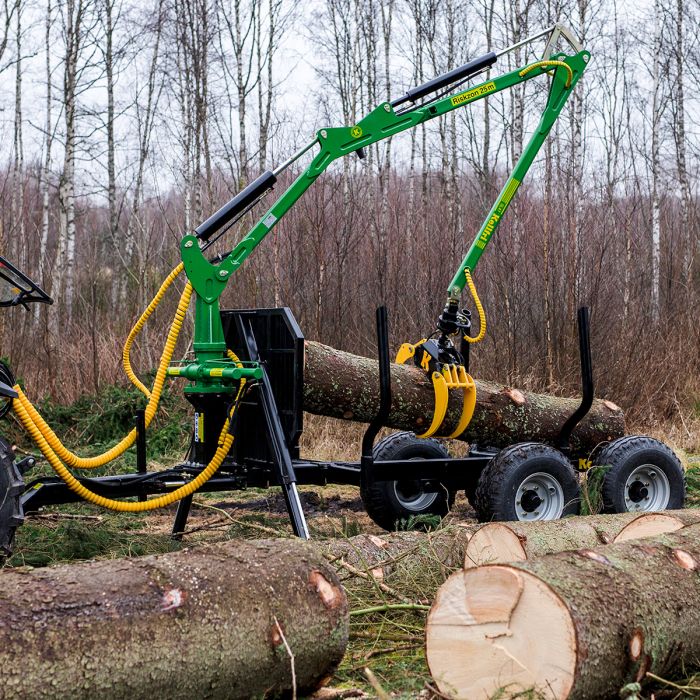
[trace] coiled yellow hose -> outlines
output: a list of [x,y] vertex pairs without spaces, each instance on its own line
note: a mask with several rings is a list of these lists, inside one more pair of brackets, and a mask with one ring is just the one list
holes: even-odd
[[20,399],[13,399],[13,407],[22,423],[35,441],[54,470],[70,489],[85,500],[96,505],[112,510],[124,512],[140,512],[152,510],[169,505],[192,494],[211,478],[221,465],[230,450],[234,438],[228,431],[235,407],[243,389],[241,385],[233,406],[220,434],[218,447],[212,459],[206,467],[195,479],[172,492],[150,500],[138,502],[117,500],[106,498],[90,490],[78,481],[63,464],[42,434],[38,427],[34,424]]
[[135,324],[128,335],[123,348],[122,357],[122,362],[126,375],[135,387],[148,398],[150,398],[151,392],[138,378],[132,368],[130,358],[130,352],[136,337],[137,337],[148,319],[157,307],[171,284],[184,269],[184,264],[181,263],[173,269],[165,279],[154,297]]
[[478,313],[479,321],[479,332],[477,336],[473,337],[466,335],[463,338],[469,343],[476,343],[481,341],[484,337],[486,333],[486,316],[485,311],[478,296],[475,284],[473,280],[469,269],[465,267],[465,277],[468,287],[473,299]]
[[[87,458],[80,457],[66,448],[32,404],[18,385],[14,387],[20,397],[14,400],[13,406],[25,428],[34,436],[31,426],[43,437],[52,451],[71,468],[91,469],[103,466],[121,455],[135,443],[137,435],[136,428],[132,429],[122,440],[103,454]],[[193,290],[191,284],[188,282],[181,296],[171,327],[169,331],[145,412],[145,423],[147,428],[155,415],[162,392],[167,370],[173,355],[178,337],[181,330]],[[29,418],[29,423],[22,418],[23,413]],[[24,410],[22,414],[17,408],[21,405]]]
[[[13,400],[13,407],[21,423],[36,443],[54,470],[70,489],[86,501],[111,510],[126,512],[142,512],[164,507],[193,494],[214,475],[229,452],[234,438],[229,432],[230,424],[246,383],[244,378],[240,383],[233,405],[220,434],[217,449],[211,461],[195,479],[170,493],[142,502],[120,501],[103,497],[90,490],[74,477],[64,463],[75,468],[90,469],[103,466],[122,454],[134,444],[138,433],[134,428],[116,445],[102,455],[86,458],[78,456],[65,447],[32,404],[18,385],[14,387],[19,397]],[[167,290],[184,268],[181,262],[166,278],[151,302],[141,315],[126,339],[122,355],[123,366],[129,379],[148,399],[145,414],[145,423],[147,428],[155,415],[162,392],[167,372],[193,291],[191,283],[187,283],[181,297],[165,343],[152,389],[148,389],[138,378],[132,368],[130,360],[130,351],[135,339],[164,296]],[[240,360],[232,350],[226,350],[230,359],[240,365]]]

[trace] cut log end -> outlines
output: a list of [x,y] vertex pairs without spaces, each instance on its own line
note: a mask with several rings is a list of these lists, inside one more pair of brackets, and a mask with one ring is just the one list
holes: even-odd
[[576,661],[576,635],[572,617],[560,597],[545,583],[530,573],[507,566],[498,565],[463,570],[452,575],[440,590],[428,617],[426,629],[426,657],[431,672],[441,692],[452,698],[492,697],[507,685],[509,693],[534,689],[546,697],[567,698],[573,685]]
[[521,538],[508,526],[500,523],[488,523],[479,529],[471,538],[467,546],[464,567],[466,569],[491,563],[502,563],[527,560],[527,554]]
[[637,539],[652,537],[663,534],[674,532],[684,527],[684,523],[678,518],[674,516],[662,513],[647,513],[640,516],[622,528],[613,541],[616,543]]

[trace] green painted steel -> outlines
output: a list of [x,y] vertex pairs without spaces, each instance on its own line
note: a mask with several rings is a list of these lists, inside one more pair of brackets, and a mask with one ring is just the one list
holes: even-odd
[[215,382],[202,368],[202,363],[217,359],[223,367],[228,361],[223,359],[225,345],[219,310],[219,298],[231,276],[313,183],[335,160],[452,111],[549,72],[554,72],[547,104],[538,126],[495,203],[475,237],[448,290],[448,296],[459,296],[466,283],[464,269],[473,271],[517,190],[590,59],[590,52],[583,51],[571,56],[563,54],[553,56],[551,60],[564,61],[572,70],[572,79],[567,85],[568,71],[563,67],[537,67],[525,74],[521,74],[527,66],[487,81],[461,92],[453,93],[424,106],[396,111],[388,102],[382,103],[355,125],[318,130],[315,141],[320,149],[305,171],[301,173],[219,265],[214,265],[205,259],[196,236],[187,235],[181,241],[181,253],[186,272],[197,296],[194,342],[196,362],[191,365],[192,378],[196,378],[196,387],[207,390],[226,388],[221,382],[229,378],[219,376]]

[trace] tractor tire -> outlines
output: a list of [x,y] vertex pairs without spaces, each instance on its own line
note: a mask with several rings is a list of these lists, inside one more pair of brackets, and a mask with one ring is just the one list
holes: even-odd
[[[376,524],[389,532],[400,528],[425,529],[431,525],[430,520],[435,517],[442,519],[450,510],[455,500],[455,492],[445,489],[435,492],[424,491],[419,480],[391,481],[374,482],[370,479],[361,486],[361,497],[367,513]],[[390,435],[382,439],[374,446],[373,455],[375,460],[417,460],[429,458],[441,458],[450,456],[447,450],[439,440],[419,438],[412,432],[401,431]]]
[[580,489],[577,475],[571,463],[563,453],[553,447],[539,443],[517,443],[501,450],[482,472],[475,494],[475,508],[480,521],[518,521],[551,520],[580,513]]
[[686,494],[685,474],[680,460],[668,446],[658,440],[644,436],[626,436],[611,442],[600,450],[595,457],[594,463],[602,472],[602,491],[603,513],[646,512],[683,508]]
[[23,508],[20,500],[24,489],[24,481],[15,463],[14,456],[11,445],[0,437],[0,565],[12,554],[15,532],[24,520]]

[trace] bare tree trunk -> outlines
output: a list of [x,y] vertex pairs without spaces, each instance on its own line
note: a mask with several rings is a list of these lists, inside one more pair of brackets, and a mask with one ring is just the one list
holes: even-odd
[[82,49],[83,27],[85,8],[82,0],[66,0],[63,16],[63,27],[65,46],[63,91],[63,103],[65,130],[65,141],[63,167],[59,182],[60,221],[56,289],[62,297],[63,307],[68,319],[72,317],[74,302],[75,246],[76,225],[75,220],[75,175],[77,84],[79,68],[78,63]]
[[110,236],[114,246],[118,248],[121,243],[118,239],[118,216],[116,196],[115,134],[114,69],[113,41],[114,37],[113,14],[115,7],[115,0],[104,0],[103,8],[105,33],[104,38],[105,44],[104,57],[107,98],[107,120],[106,124],[107,138],[107,164],[108,186],[107,185]]
[[23,51],[22,30],[22,14],[20,5],[17,10],[15,19],[16,23],[15,39],[17,55],[16,59],[15,86],[14,137],[13,189],[12,208],[14,233],[16,238],[19,263],[23,266],[26,253],[26,246],[24,212],[25,189],[22,97]]
[[661,121],[663,109],[663,102],[661,94],[661,57],[663,28],[662,9],[659,0],[655,0],[654,6],[655,26],[654,30],[652,86],[652,128],[651,159],[652,201],[651,282],[651,318],[654,323],[658,322],[660,315],[660,261],[661,222],[660,199],[660,161]]
[[558,552],[568,551],[651,537],[677,531],[688,525],[700,522],[700,511],[683,510],[658,513],[627,513],[567,518],[560,520],[504,523],[500,522],[487,523],[474,532],[466,548],[464,567],[469,568],[489,564],[507,563],[526,560]]
[[676,71],[674,96],[675,100],[674,108],[675,112],[674,127],[673,131],[675,146],[678,178],[681,196],[680,201],[681,208],[680,217],[681,243],[683,247],[682,274],[682,280],[685,286],[689,286],[693,257],[694,257],[693,238],[690,228],[690,208],[691,204],[690,181],[687,165],[687,159],[686,154],[687,148],[685,122],[685,111],[684,80],[686,68],[684,17],[686,10],[684,0],[676,0],[676,39],[674,49],[674,54]]
[[48,263],[48,253],[50,202],[50,180],[54,126],[52,122],[52,79],[51,56],[51,33],[53,21],[53,17],[51,0],[47,0],[45,27],[45,47],[46,104],[45,125],[45,133],[43,143],[43,161],[40,180],[40,188],[42,212],[41,219],[41,231],[39,257],[39,277],[46,286],[50,292],[51,288],[47,274],[51,267]]

